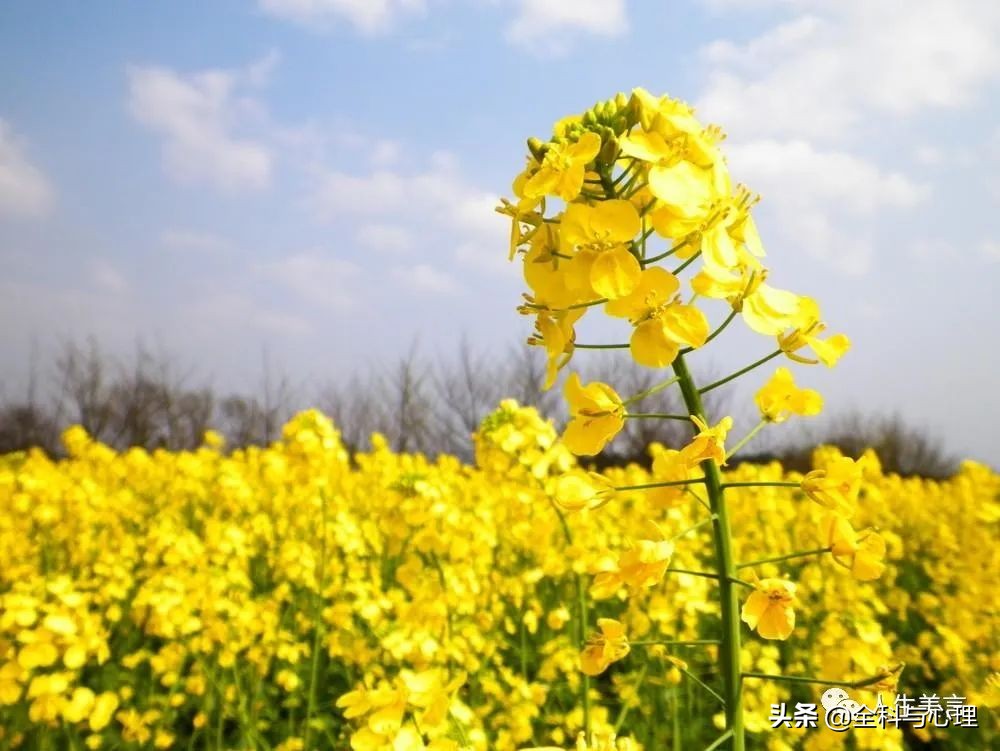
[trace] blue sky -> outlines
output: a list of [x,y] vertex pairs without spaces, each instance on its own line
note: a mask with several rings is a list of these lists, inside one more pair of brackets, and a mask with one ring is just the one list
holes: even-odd
[[[850,334],[855,348],[835,371],[802,371],[798,380],[825,392],[829,411],[900,412],[946,438],[954,451],[996,463],[1000,450],[1000,399],[997,395],[1000,167],[1000,5],[986,0],[775,0],[642,3],[619,0],[222,0],[211,3],[4,3],[0,10],[0,336],[0,377],[16,388],[34,345],[45,355],[65,339],[93,334],[113,352],[128,353],[138,338],[162,347],[219,384],[244,387],[257,381],[262,347],[286,371],[305,383],[334,379],[408,351],[415,337],[427,352],[451,353],[463,333],[483,347],[504,350],[527,331],[514,311],[521,288],[517,267],[506,263],[506,227],[491,209],[522,163],[525,137],[546,134],[555,119],[637,85],[692,101],[703,120],[723,125],[732,173],[764,196],[757,213],[776,285],[819,297],[832,328]],[[764,354],[771,343],[727,331],[727,348],[706,356],[719,372]]]

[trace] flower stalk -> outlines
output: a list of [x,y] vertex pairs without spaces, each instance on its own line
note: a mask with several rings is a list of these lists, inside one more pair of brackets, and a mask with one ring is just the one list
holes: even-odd
[[[737,568],[732,549],[731,532],[719,467],[715,460],[708,458],[701,463],[709,503],[713,516],[713,541],[719,585],[720,609],[722,624],[722,643],[719,650],[718,666],[723,682],[722,701],[725,707],[726,728],[731,734],[731,748],[735,751],[745,751],[743,719],[740,650],[741,637],[738,594],[735,582]],[[699,391],[688,368],[683,356],[678,356],[673,365],[685,405],[691,415],[708,422],[701,400]]]

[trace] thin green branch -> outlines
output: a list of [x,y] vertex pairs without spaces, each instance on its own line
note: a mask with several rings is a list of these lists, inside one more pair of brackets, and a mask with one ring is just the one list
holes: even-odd
[[681,486],[695,484],[700,484],[705,482],[705,477],[697,478],[683,480],[659,482],[642,484],[625,486],[618,486],[613,488],[614,491],[623,491],[644,490],[665,487]]
[[645,267],[671,256],[688,245],[690,241],[686,239],[675,245],[666,251],[656,256],[644,259],[642,262],[643,267]]
[[[619,733],[627,717],[630,708],[628,703],[623,703],[615,722],[614,727],[615,734]],[[637,694],[645,680],[649,665],[649,661],[643,665],[638,678],[635,689]]]
[[683,272],[686,268],[690,265],[702,254],[700,250],[676,268],[671,272],[676,276]]
[[739,569],[747,568],[768,563],[772,563],[795,559],[820,555],[831,551],[832,547],[827,547],[814,549],[806,551],[802,551],[779,556],[760,559],[738,564],[736,568]]
[[691,422],[689,416],[676,414],[662,413],[627,413],[623,416],[628,419],[658,419],[675,420],[687,422]]
[[712,515],[678,533],[670,538],[673,541],[679,539],[684,536],[705,526],[713,523],[718,518],[713,513]]
[[779,349],[774,352],[724,378],[714,382],[700,389],[698,394],[705,394],[741,376],[766,363],[772,359],[782,354],[783,350]]
[[734,455],[754,438],[765,426],[769,424],[769,420],[762,420],[745,436],[726,453],[726,458],[727,460]]
[[696,683],[715,698],[725,708],[727,701],[716,691],[686,668],[678,665],[678,668],[683,674]]
[[638,402],[645,398],[654,394],[674,384],[679,380],[675,377],[673,377],[657,384],[627,399],[622,403],[626,406]]
[[861,688],[877,683],[896,674],[902,670],[902,664],[895,669],[882,672],[876,675],[853,681],[844,681],[803,676],[787,676],[779,674],[771,674],[748,671],[742,673],[743,678],[755,678],[765,680],[771,680],[795,683],[814,684],[819,684],[830,687]]
[[627,343],[605,344],[588,344],[574,343],[573,345],[574,349],[589,349],[593,350],[610,349],[628,349],[630,345]]
[[722,485],[723,489],[742,487],[790,487],[801,488],[801,482],[779,481],[772,482],[768,481],[749,481],[747,482],[729,482]]
[[723,734],[707,747],[703,751],[714,751],[733,736],[733,730],[729,729]]
[[720,577],[717,573],[692,570],[680,568],[670,567],[664,570],[667,573],[691,575],[702,578],[707,578],[719,581]]
[[[724,320],[706,339],[705,344],[711,341],[721,334],[737,315],[738,311],[734,309],[729,314]],[[696,349],[692,347],[688,347],[681,350],[679,354],[688,354]]]
[[[578,632],[579,642],[581,646],[586,642],[587,634],[587,614],[586,591],[582,577],[579,573],[574,571],[574,575],[577,592],[578,616]],[[585,731],[589,738],[590,728],[590,678],[584,673],[581,688]],[[556,514],[561,525],[566,543],[571,548],[574,544],[572,534],[565,516],[562,511],[551,497],[548,497],[549,502]]]
[[630,646],[653,646],[657,645],[676,646],[688,646],[711,645],[717,645],[721,643],[718,639],[701,639],[699,640],[651,640],[629,641]]

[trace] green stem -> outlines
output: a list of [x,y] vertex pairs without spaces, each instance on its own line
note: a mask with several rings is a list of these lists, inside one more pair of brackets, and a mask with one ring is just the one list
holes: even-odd
[[661,482],[624,486],[620,486],[613,488],[616,491],[624,491],[643,490],[664,487],[680,486],[694,484],[698,484],[706,482],[706,478],[698,478],[685,480]]
[[736,565],[738,570],[764,564],[784,561],[799,558],[821,555],[831,551],[831,547],[824,547],[811,550],[792,553],[774,557],[759,559]]
[[677,382],[677,378],[675,377],[661,382],[625,400],[622,405],[626,406],[638,402],[645,398],[654,394],[672,385]]
[[669,257],[677,252],[681,249],[689,244],[689,240],[684,240],[659,255],[642,260],[642,266],[644,267],[663,259]]
[[690,421],[689,416],[685,415],[662,413],[627,413],[623,416],[628,419],[659,419],[676,420],[688,422]]
[[728,482],[721,486],[725,489],[737,487],[790,487],[801,488],[801,482],[782,481],[768,482],[748,481],[750,482]]
[[[724,331],[736,316],[738,311],[734,309],[729,314],[723,322],[707,337],[703,346],[713,340]],[[693,347],[688,347],[681,350],[679,354],[688,354],[696,349]]]
[[[623,704],[614,725],[614,733],[618,734],[623,726],[629,711],[629,704]],[[638,694],[639,690],[644,682],[650,662],[646,662],[641,669],[636,686],[636,693]]]
[[[578,602],[579,622],[580,627],[579,631],[581,644],[586,641],[587,631],[587,608],[586,589],[584,585],[583,578],[579,573],[574,572],[576,577],[576,581]],[[591,731],[590,678],[587,674],[583,674],[582,679],[583,719],[585,737],[590,738]]]
[[671,272],[676,276],[682,272],[690,265],[701,255],[701,251],[699,251],[684,262]]
[[[587,608],[586,591],[583,578],[578,572],[574,571],[575,582],[577,591],[578,631],[579,644],[581,649],[587,638]],[[581,689],[584,719],[584,730],[586,737],[590,737],[591,720],[590,715],[590,677],[583,673]],[[549,501],[560,522],[565,540],[569,547],[573,547],[573,537],[565,516],[550,496]]]
[[703,578],[709,578],[715,580],[720,580],[720,576],[716,573],[699,571],[680,568],[668,567],[665,571],[666,573],[685,574]]
[[743,677],[796,683],[813,684],[819,684],[831,687],[862,688],[879,682],[893,675],[899,671],[897,669],[853,681],[843,681],[803,676],[787,676],[779,674],[770,674],[748,671],[743,673]]
[[765,426],[770,422],[766,420],[762,420],[742,439],[730,449],[726,454],[726,458],[727,460],[734,455],[754,438]]
[[721,643],[718,639],[704,639],[700,640],[661,640],[629,641],[630,646],[651,646],[655,645],[678,646],[716,645]]
[[782,354],[783,350],[779,349],[738,371],[726,377],[699,389],[699,394],[704,394],[709,392],[768,362],[772,359]]
[[[723,699],[725,707],[726,727],[731,733],[733,751],[745,751],[743,720],[740,652],[741,632],[738,594],[735,581],[737,571],[732,548],[730,524],[718,464],[709,458],[701,463],[710,506],[714,515],[713,534],[717,572],[719,577],[720,612],[722,624],[722,641],[719,651],[719,670],[723,679]],[[682,355],[674,361],[673,370],[678,379],[685,404],[690,414],[708,423],[699,392]]]
[[734,735],[733,730],[728,730],[707,747],[703,751],[713,751],[718,748],[724,743],[728,740]]
[[626,343],[612,344],[585,344],[575,343],[572,345],[574,349],[589,349],[593,350],[608,349],[628,349],[630,345]]
[[715,698],[725,707],[727,703],[724,697],[687,669],[678,665],[678,669],[686,676],[700,686],[707,692]]
[[713,515],[683,530],[670,538],[672,542],[692,532],[697,530],[706,525],[713,523],[715,516]]
[[315,618],[316,622],[312,648],[309,685],[303,737],[303,747],[307,751],[311,748],[312,732],[311,721],[316,709],[320,654],[322,646],[323,632],[323,618],[322,599],[324,595],[326,578],[327,498],[325,490],[321,490],[319,497],[321,508],[321,517],[319,555],[319,573],[317,577],[318,598],[315,606],[316,610]]

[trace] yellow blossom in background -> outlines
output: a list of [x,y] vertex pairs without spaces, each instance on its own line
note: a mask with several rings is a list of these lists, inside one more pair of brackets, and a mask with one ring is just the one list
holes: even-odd
[[661,582],[674,552],[674,544],[668,540],[639,540],[619,555],[616,564],[611,570],[596,573],[589,592],[596,599],[606,599],[613,596],[623,585],[635,590],[647,589],[655,586]]
[[594,509],[603,505],[609,501],[614,490],[606,478],[596,473],[573,470],[551,480],[551,493],[556,504],[561,508],[568,511],[578,511],[585,508]]
[[782,579],[768,578],[758,582],[754,591],[747,597],[741,612],[741,619],[764,639],[786,640],[795,628],[795,612],[792,606],[795,598],[796,587],[794,583]]
[[625,409],[622,401],[614,389],[603,383],[593,382],[583,386],[578,375],[574,373],[568,377],[564,390],[570,413],[570,420],[563,434],[563,440],[569,450],[578,455],[593,455],[599,453],[604,447],[624,426]]
[[856,462],[847,457],[840,457],[825,468],[813,470],[806,474],[802,481],[802,488],[809,497],[816,502],[849,518],[854,514],[861,484],[861,469]]
[[714,460],[721,465],[725,464],[726,453],[724,444],[728,433],[733,424],[732,418],[726,417],[719,421],[714,427],[710,427],[697,416],[692,416],[692,420],[699,431],[691,442],[681,449],[681,455],[684,461],[690,466],[696,465],[703,461],[710,459]]
[[756,393],[755,400],[764,420],[775,423],[784,422],[790,415],[813,416],[821,412],[823,404],[822,397],[817,391],[810,389],[801,389],[796,386],[792,373],[786,368],[779,368],[764,386]]
[[597,622],[599,633],[592,635],[580,655],[580,665],[583,672],[588,675],[595,676],[604,672],[610,664],[622,659],[629,654],[630,648],[623,624],[612,618],[600,618]]

